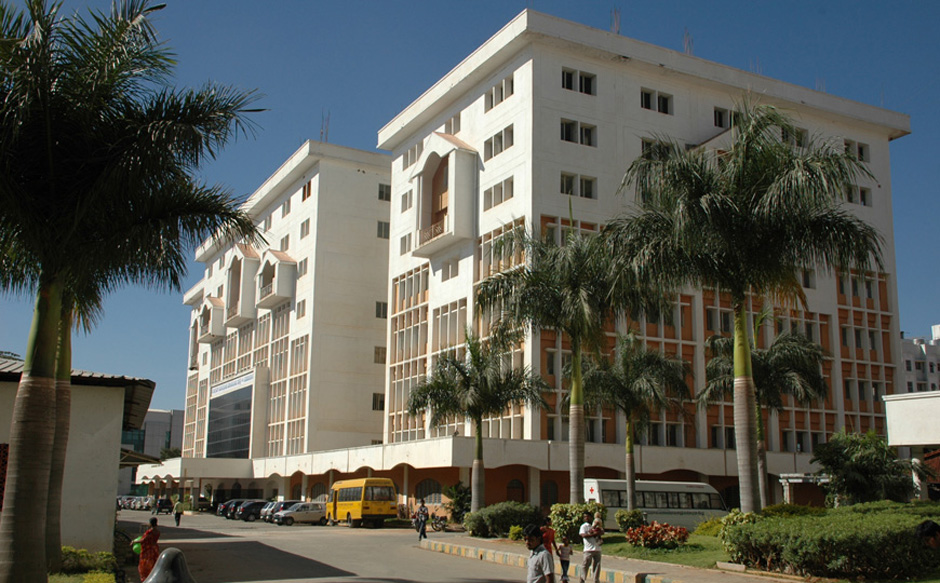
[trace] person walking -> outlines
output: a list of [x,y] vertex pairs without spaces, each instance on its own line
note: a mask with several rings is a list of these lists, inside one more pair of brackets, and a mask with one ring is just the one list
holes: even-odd
[[419,499],[419,506],[416,512],[416,518],[419,537],[419,542],[423,539],[427,538],[426,528],[430,513],[425,503],[424,499]]
[[183,514],[183,505],[182,501],[179,497],[173,507],[173,512],[176,526],[179,527],[182,514]]
[[140,543],[141,547],[138,569],[141,581],[145,581],[153,568],[160,554],[158,543],[161,534],[157,527],[158,522],[156,516],[149,519],[150,528],[138,539],[134,541]]
[[552,554],[547,550],[543,543],[543,531],[537,524],[530,524],[522,531],[525,538],[526,547],[532,552],[527,560],[527,574],[526,583],[554,583],[554,562],[552,558]]
[[599,583],[600,577],[601,553],[600,538],[604,530],[595,528],[592,524],[593,517],[590,512],[583,512],[583,522],[579,530],[579,534],[583,541],[583,556],[581,568],[580,582],[585,583],[589,570],[593,568],[593,577],[594,583]]
[[552,528],[551,517],[545,517],[543,526],[541,526],[542,542],[549,554],[552,558],[556,552],[557,553],[559,548],[556,542],[556,531]]

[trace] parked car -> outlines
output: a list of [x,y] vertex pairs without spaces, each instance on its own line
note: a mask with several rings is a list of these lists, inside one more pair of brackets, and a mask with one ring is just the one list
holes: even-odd
[[304,502],[301,500],[289,500],[285,501],[272,502],[266,515],[263,510],[261,518],[267,522],[273,522],[273,518],[276,513],[287,509],[296,504]]
[[303,502],[295,504],[287,509],[276,513],[273,519],[276,524],[290,526],[296,523],[314,523],[322,525],[327,525],[326,512],[326,504],[321,502]]
[[252,501],[256,501],[251,499],[241,499],[227,509],[225,515],[227,519],[236,519],[237,517],[236,513],[242,505],[246,503]]
[[253,522],[259,518],[261,510],[268,502],[264,500],[249,500],[240,505],[236,511],[235,518],[248,522]]
[[155,514],[165,513],[168,514],[172,514],[174,504],[172,500],[168,498],[161,498],[156,501],[152,511]]
[[199,496],[196,501],[192,505],[192,510],[200,512],[206,511],[211,508],[211,504],[208,499],[203,496]]
[[232,499],[218,505],[217,514],[224,517],[228,518],[228,514],[229,510],[245,501],[245,499]]
[[262,508],[259,517],[261,520],[267,522],[272,513],[271,510],[277,502],[267,502]]

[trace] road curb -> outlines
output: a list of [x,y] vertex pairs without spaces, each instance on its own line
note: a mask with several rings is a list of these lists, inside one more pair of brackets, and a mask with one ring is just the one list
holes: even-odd
[[[495,550],[463,544],[458,544],[426,539],[419,543],[420,548],[435,552],[523,568],[526,567],[527,555],[520,552]],[[606,583],[684,583],[681,579],[627,571],[604,565],[601,570],[600,580]],[[577,581],[580,576],[580,566],[573,560],[569,568],[569,576],[572,581]],[[560,564],[556,559],[555,564],[556,575],[561,572]]]

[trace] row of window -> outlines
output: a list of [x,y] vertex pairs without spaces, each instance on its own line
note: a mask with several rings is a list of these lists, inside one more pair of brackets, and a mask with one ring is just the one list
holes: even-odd
[[[913,361],[914,369],[919,372],[923,372],[925,363],[922,361]],[[905,365],[906,371],[911,372],[912,370],[912,360],[909,359],[905,360]],[[928,363],[929,365],[929,373],[935,373],[935,363],[932,361]],[[939,371],[940,367],[936,367]]]

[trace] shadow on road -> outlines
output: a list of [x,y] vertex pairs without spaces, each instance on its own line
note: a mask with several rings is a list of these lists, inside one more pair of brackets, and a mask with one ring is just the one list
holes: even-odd
[[[160,530],[162,539],[199,539],[222,538],[231,538],[228,535],[210,531],[183,527],[176,527],[171,516],[168,521],[165,519],[158,521],[158,529]],[[142,534],[149,525],[131,521],[118,520],[118,528],[124,531],[133,538]]]

